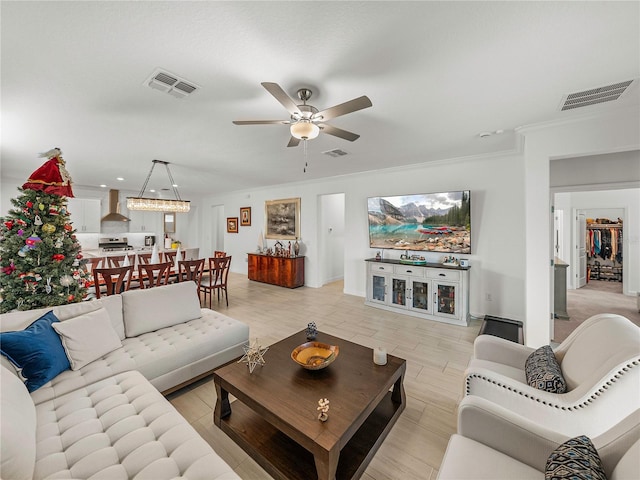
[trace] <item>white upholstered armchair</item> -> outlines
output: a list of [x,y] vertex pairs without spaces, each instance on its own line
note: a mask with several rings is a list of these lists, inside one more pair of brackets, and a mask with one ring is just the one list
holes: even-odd
[[[491,480],[506,479],[513,480],[544,479],[547,460],[554,451],[571,437],[541,426],[537,423],[480,397],[468,396],[460,404],[458,414],[458,433],[451,436],[445,455],[439,470],[438,480]],[[640,408],[607,429],[603,434],[590,438],[597,452],[605,474],[609,480],[628,480],[640,478]]]
[[613,314],[598,314],[586,320],[562,343],[554,351],[567,387],[566,394],[551,393],[528,386],[525,373],[525,362],[534,349],[488,335],[480,335],[474,342],[474,355],[465,374],[465,395],[476,395],[502,406],[542,426],[570,436],[581,435],[598,436],[640,407],[640,328],[624,317]]

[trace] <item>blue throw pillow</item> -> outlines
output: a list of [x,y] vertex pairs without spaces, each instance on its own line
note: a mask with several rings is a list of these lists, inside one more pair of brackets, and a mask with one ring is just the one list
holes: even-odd
[[62,372],[71,368],[59,336],[52,327],[52,323],[60,321],[50,310],[24,330],[0,333],[0,352],[4,355],[15,365],[22,370],[21,374],[26,378],[26,385],[29,392],[33,392]]

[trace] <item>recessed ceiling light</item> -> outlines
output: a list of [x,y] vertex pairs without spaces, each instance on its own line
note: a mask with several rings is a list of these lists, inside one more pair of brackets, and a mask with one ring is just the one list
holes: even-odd
[[176,184],[171,185],[175,188],[176,188],[179,186]]
[[122,177],[117,177],[117,180],[120,181],[124,181],[124,178]]
[[155,189],[151,189],[149,190],[151,193],[155,193],[157,191]]
[[101,184],[100,186],[101,188],[105,188],[108,186],[105,184]]

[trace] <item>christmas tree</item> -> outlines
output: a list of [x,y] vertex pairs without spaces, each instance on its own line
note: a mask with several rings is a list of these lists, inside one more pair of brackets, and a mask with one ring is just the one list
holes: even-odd
[[81,248],[69,219],[67,208],[67,197],[72,197],[71,181],[58,148],[41,155],[50,159],[31,175],[28,181],[19,190],[21,195],[11,200],[13,207],[6,217],[0,217],[0,312],[4,313],[13,310],[27,310],[82,301],[87,292],[86,285],[87,275],[82,265],[87,261],[82,259]]

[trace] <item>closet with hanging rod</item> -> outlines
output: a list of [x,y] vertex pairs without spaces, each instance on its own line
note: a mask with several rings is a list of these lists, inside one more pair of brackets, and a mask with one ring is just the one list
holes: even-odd
[[623,229],[622,221],[612,222],[607,219],[597,219],[593,220],[587,219],[587,228],[586,243],[588,278],[591,280],[605,280],[622,282],[623,278]]

